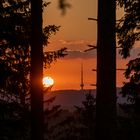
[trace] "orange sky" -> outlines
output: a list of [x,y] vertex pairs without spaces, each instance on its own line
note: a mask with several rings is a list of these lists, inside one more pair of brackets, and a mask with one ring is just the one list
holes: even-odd
[[[85,0],[72,0],[68,1],[72,4],[72,8],[68,10],[65,16],[63,16],[62,17],[60,9],[59,11],[57,5],[58,0],[54,0],[48,7],[44,12],[43,18],[44,24],[44,25],[53,24],[57,25],[61,25],[60,31],[54,36],[51,37],[50,44],[44,49],[47,50],[55,50],[63,47],[67,47],[70,52],[70,55],[66,56],[66,57],[59,60],[54,64],[53,63],[50,69],[48,69],[44,70],[44,76],[48,75],[49,76],[50,76],[54,79],[55,83],[53,89],[53,90],[64,89],[80,89],[80,73],[81,61],[83,61],[84,67],[84,84],[85,84],[84,88],[96,88],[89,85],[96,82],[96,72],[91,71],[93,70],[91,69],[96,68],[96,52],[92,51],[88,53],[83,53],[82,51],[87,48],[87,44],[92,44],[96,45],[97,33],[97,26],[95,21],[91,21],[87,20],[89,18],[87,17],[92,17],[96,18],[97,16],[97,0],[88,0],[86,3]],[[124,81],[123,72],[117,72],[117,86],[121,86],[123,81]],[[128,60],[121,60],[120,57],[117,57],[117,67],[120,68],[125,68],[126,62]],[[120,12],[116,12],[119,18],[122,14],[122,11],[118,11]]]

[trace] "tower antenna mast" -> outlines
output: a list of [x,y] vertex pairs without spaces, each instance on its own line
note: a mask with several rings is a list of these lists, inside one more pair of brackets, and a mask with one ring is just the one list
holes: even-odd
[[81,62],[81,84],[80,85],[82,91],[84,87],[84,85],[83,72],[83,62]]

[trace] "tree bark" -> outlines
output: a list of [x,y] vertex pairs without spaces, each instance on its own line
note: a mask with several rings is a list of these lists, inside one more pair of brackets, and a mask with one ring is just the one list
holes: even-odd
[[44,125],[43,110],[43,87],[42,83],[43,71],[43,57],[42,32],[42,0],[31,0],[31,20],[32,18],[31,24],[31,28],[32,32],[31,37],[31,139],[34,140],[43,140]]
[[116,87],[116,40],[115,31],[116,11],[116,4],[115,0],[98,0],[98,30],[97,51],[97,86],[96,107],[96,140],[103,140],[101,139],[110,140],[115,140],[116,138]]

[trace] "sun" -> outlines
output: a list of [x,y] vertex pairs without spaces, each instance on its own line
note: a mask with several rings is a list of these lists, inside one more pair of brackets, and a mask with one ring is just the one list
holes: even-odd
[[47,76],[43,78],[43,86],[46,87],[50,87],[54,85],[54,80],[49,76]]

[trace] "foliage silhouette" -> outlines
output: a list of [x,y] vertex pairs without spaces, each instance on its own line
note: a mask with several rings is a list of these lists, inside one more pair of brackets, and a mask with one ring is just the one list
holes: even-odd
[[29,137],[30,127],[29,119],[30,113],[28,109],[24,107],[24,110],[23,107],[17,102],[12,102],[0,101],[0,133],[0,139],[4,139],[20,140],[22,139],[27,140],[31,137]]
[[[31,83],[30,81],[31,67],[31,33],[32,35],[31,26],[31,5],[30,0],[17,1],[13,0],[3,0],[0,4],[0,48],[0,65],[2,68],[0,72],[0,76],[3,78],[0,81],[0,86],[1,90],[4,90],[6,94],[12,94],[20,96],[20,102],[22,106],[23,112],[25,108],[25,99],[27,94],[29,94],[30,87]],[[49,67],[51,63],[57,59],[57,58],[65,56],[66,47],[61,49],[55,52],[45,52],[43,59],[45,63],[44,62],[44,67]],[[51,34],[55,34],[58,31],[60,26],[50,25],[43,29],[43,34],[41,40],[44,44],[44,46],[48,44],[49,42],[48,40],[51,36]],[[43,3],[43,6],[46,6],[50,3]],[[6,104],[10,105],[8,102]]]
[[89,92],[89,93],[84,96],[86,96],[86,100],[82,102],[83,107],[82,105],[82,107],[75,106],[76,110],[76,113],[77,111],[79,115],[77,116],[79,116],[78,121],[79,119],[79,123],[81,123],[84,127],[85,125],[85,130],[84,130],[85,135],[84,137],[89,140],[91,140],[95,138],[95,134],[94,136],[95,130],[95,120],[96,104],[95,106],[96,100],[93,95]]
[[[127,125],[127,129],[121,129],[126,136],[125,138],[128,139],[135,139],[135,140],[140,138],[139,131],[138,131],[140,128],[140,108],[139,110],[140,102],[140,92],[139,94],[140,87],[139,89],[140,83],[139,79],[140,77],[140,60],[139,55],[138,57],[132,60],[131,59],[127,65],[127,66],[126,70],[124,74],[127,80],[127,82],[124,82],[121,93],[123,97],[124,96],[127,97],[129,104],[127,104],[121,105],[121,109],[122,107],[124,111],[126,111],[129,117],[130,118],[122,118],[122,122],[121,126],[122,128]],[[130,56],[131,52],[131,50],[134,46],[135,42],[140,40],[140,1],[138,0],[128,0],[122,1],[124,0],[118,0],[117,2],[120,7],[124,7],[125,14],[124,15],[120,21],[117,26],[117,35],[119,40],[118,43],[121,48],[120,53],[124,59]]]
[[[0,74],[1,78],[0,83],[1,88],[5,89],[6,90],[11,94],[16,94],[21,96],[21,101],[24,105],[24,95],[29,94],[30,82],[30,69],[31,71],[30,62],[31,58],[30,57],[30,53],[31,47],[30,49],[31,39],[30,37],[31,33],[31,13],[30,2],[29,0],[23,1],[13,1],[15,0],[7,1],[6,0],[0,3],[1,10],[0,11],[0,43],[0,63],[1,69]],[[44,52],[44,67],[48,68],[52,62],[56,61],[56,59],[65,56],[66,47],[57,51]],[[47,25],[43,30],[43,40],[44,48],[49,42],[49,38],[59,30],[60,26],[52,25]]]
[[53,135],[56,135],[54,132],[57,126],[58,125],[53,122],[55,122],[54,120],[59,117],[62,112],[61,106],[59,105],[51,105],[53,101],[54,101],[56,97],[55,96],[48,99],[44,102],[46,108],[44,112],[45,125],[45,129],[44,131],[45,135],[45,139],[49,140],[53,139],[52,138],[56,140],[56,137]]
[[[30,120],[31,115],[30,106],[29,107],[30,102],[23,107],[20,102],[17,101],[20,101],[16,99],[10,101],[9,99],[7,100],[0,100],[0,139],[4,139],[21,140],[29,140],[30,138],[30,133],[31,129]],[[62,110],[60,105],[52,105],[52,104],[55,99],[55,97],[50,97],[52,98],[49,98],[45,101],[44,102],[45,107],[44,116],[45,120],[44,124],[45,132],[44,130],[45,139],[49,139],[50,140],[53,136],[54,134],[52,130],[57,127],[58,124],[54,125],[52,125],[55,119],[61,114],[62,114]],[[47,92],[46,89],[45,92]],[[56,140],[56,137],[55,138]]]
[[[48,123],[49,127],[48,139],[51,140],[62,140],[69,139],[67,140],[73,139],[78,140],[76,139],[85,140],[85,139],[89,140],[93,139],[95,126],[95,99],[91,93],[85,95],[86,99],[83,101],[81,106],[74,106],[74,111],[62,110],[57,110],[60,112],[56,113],[58,112],[54,113],[57,115],[56,122],[51,116],[47,119],[50,120]],[[52,120],[52,123],[51,121]]]
[[127,96],[128,100],[131,104],[133,104],[134,107],[136,112],[134,113],[139,112],[140,114],[139,104],[140,106],[140,58],[136,58],[136,59],[129,61],[128,65],[127,63],[127,68],[124,74],[125,74],[125,76],[128,80],[128,82],[125,82],[121,92],[124,95],[122,96]]
[[124,15],[120,20],[117,25],[117,36],[119,41],[118,42],[119,47],[121,48],[120,53],[121,54],[123,58],[128,58],[126,57],[130,56],[130,52],[133,47],[135,43],[135,41],[139,41],[140,39],[140,1],[138,0],[117,0],[117,4],[121,7],[125,8],[124,9],[125,14]]
[[[132,48],[135,42],[139,40],[140,38],[140,27],[139,29],[140,23],[140,13],[139,15],[140,4],[139,0],[131,1],[127,1],[118,0],[118,4],[120,7],[124,7],[125,11],[124,17],[121,18],[124,20],[120,20],[120,21],[117,26],[117,31],[119,42],[120,47],[122,48],[121,53],[121,55],[125,58],[129,56],[130,55],[130,51]],[[132,60],[131,59],[127,65],[127,68],[124,74],[127,80],[128,78],[129,82],[124,83],[124,85],[122,89],[122,92],[124,96],[128,95],[128,99],[133,103],[135,102],[137,105],[137,101],[139,94],[139,79],[140,63],[140,59],[139,57],[137,58]]]

